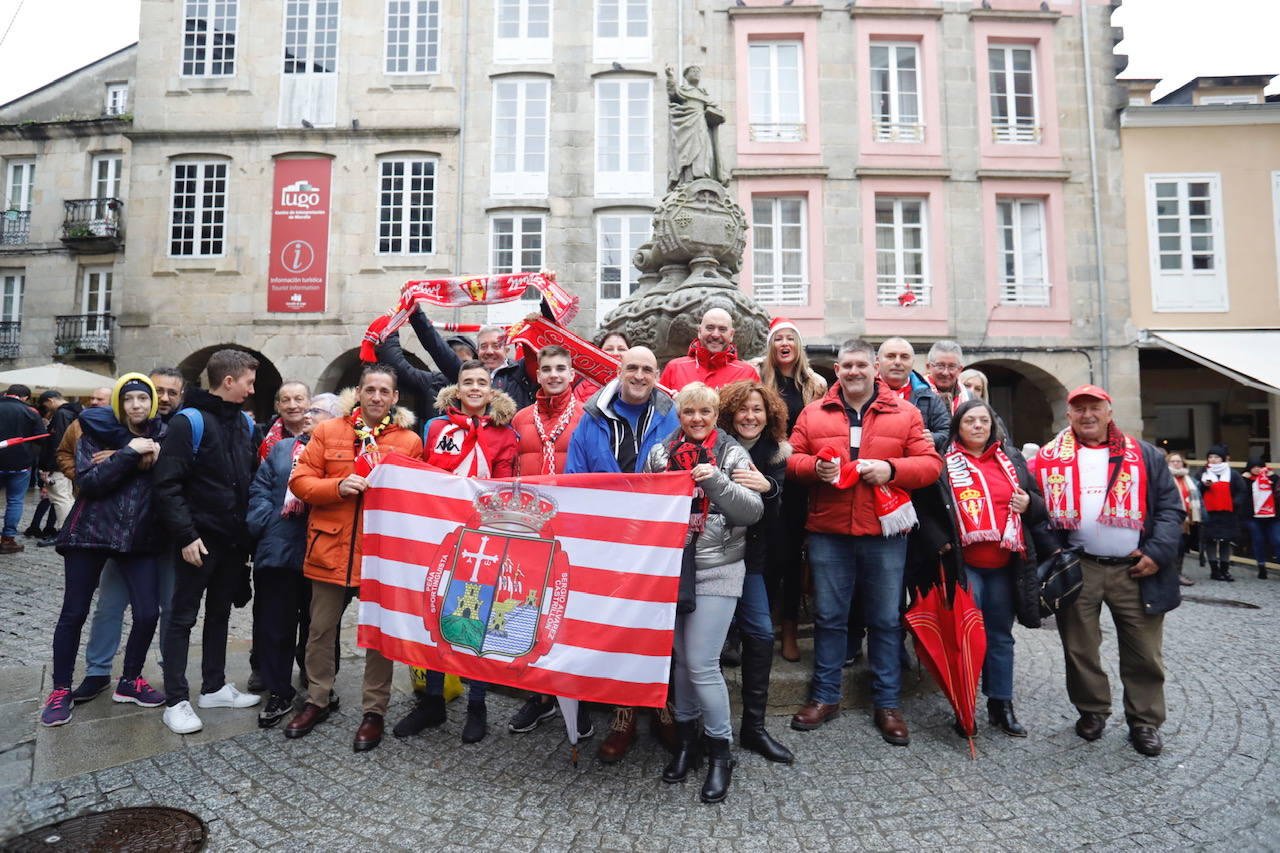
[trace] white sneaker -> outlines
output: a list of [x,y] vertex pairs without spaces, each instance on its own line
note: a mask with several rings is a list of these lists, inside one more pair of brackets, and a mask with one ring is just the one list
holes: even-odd
[[193,709],[189,701],[183,701],[174,706],[167,707],[163,714],[163,721],[170,730],[178,734],[188,734],[200,731],[203,727],[203,723]]
[[223,687],[214,693],[200,694],[198,705],[202,708],[248,708],[258,704],[261,697],[254,694],[248,694],[238,691],[233,683],[227,682]]

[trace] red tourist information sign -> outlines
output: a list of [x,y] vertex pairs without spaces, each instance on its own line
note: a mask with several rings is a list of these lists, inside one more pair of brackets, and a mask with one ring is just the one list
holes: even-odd
[[268,312],[321,312],[325,310],[331,173],[331,160],[323,158],[277,160],[275,164],[271,235],[271,251],[268,275]]

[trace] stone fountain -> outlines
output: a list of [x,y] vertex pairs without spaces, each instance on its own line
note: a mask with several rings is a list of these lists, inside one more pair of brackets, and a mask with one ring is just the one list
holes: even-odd
[[666,71],[669,106],[669,190],[653,213],[652,238],[637,250],[632,260],[641,273],[638,290],[605,318],[603,328],[623,332],[631,343],[652,348],[661,363],[686,353],[703,313],[714,306],[726,309],[735,319],[735,343],[743,359],[762,353],[770,316],[739,288],[735,280],[741,269],[747,224],[744,212],[727,191],[728,173],[721,158],[716,132],[724,122],[724,113],[700,85],[700,67],[690,65],[679,82],[669,66]]

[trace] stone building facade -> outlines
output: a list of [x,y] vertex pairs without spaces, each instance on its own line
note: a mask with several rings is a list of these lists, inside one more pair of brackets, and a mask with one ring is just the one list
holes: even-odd
[[[120,146],[127,154],[127,248],[114,254],[115,366],[125,369],[165,362],[196,372],[212,350],[231,343],[254,351],[264,360],[259,398],[281,377],[302,377],[329,391],[352,377],[360,333],[410,279],[449,274],[551,268],[583,298],[576,330],[587,334],[638,282],[629,257],[648,235],[648,216],[667,186],[666,67],[701,66],[703,84],[727,115],[718,138],[750,227],[741,283],[770,313],[795,319],[817,355],[846,337],[905,335],[923,355],[933,340],[955,337],[991,376],[994,399],[1019,439],[1041,440],[1060,419],[1066,390],[1085,381],[1109,382],[1122,424],[1137,429],[1137,354],[1126,342],[1125,230],[1109,3],[1024,0],[862,0],[843,8],[794,3],[709,4],[700,0],[301,0],[284,4],[143,0],[129,123]],[[325,160],[332,184],[323,311],[268,311],[275,171],[288,159]],[[459,322],[510,321],[533,308],[533,302],[439,315]]]

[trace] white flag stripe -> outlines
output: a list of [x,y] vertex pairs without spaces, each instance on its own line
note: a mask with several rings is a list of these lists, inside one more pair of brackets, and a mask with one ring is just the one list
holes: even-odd
[[359,620],[360,624],[376,625],[385,634],[404,640],[430,646],[435,645],[425,628],[421,617],[381,607],[377,602],[360,601]]
[[432,545],[438,545],[449,534],[460,527],[460,522],[435,519],[409,513],[403,513],[387,510],[377,510],[365,509],[364,514],[364,533],[397,537]]
[[[452,499],[471,501],[479,492],[492,487],[485,482],[396,465],[386,465],[376,468],[372,480],[374,486],[418,493],[431,494]],[[631,491],[625,501],[610,502],[610,517],[662,522],[683,522],[687,520],[688,505],[667,495]],[[561,512],[584,515],[597,515],[601,507],[601,491],[597,489],[557,486],[538,485],[531,487],[547,494],[555,500]]]
[[574,591],[569,592],[565,614],[566,618],[618,627],[658,630],[672,630],[674,623],[675,603],[656,603],[609,597]]
[[657,657],[626,653],[604,652],[557,643],[547,654],[530,665],[534,667],[584,677],[603,678],[627,682],[665,684],[669,680],[670,656]]

